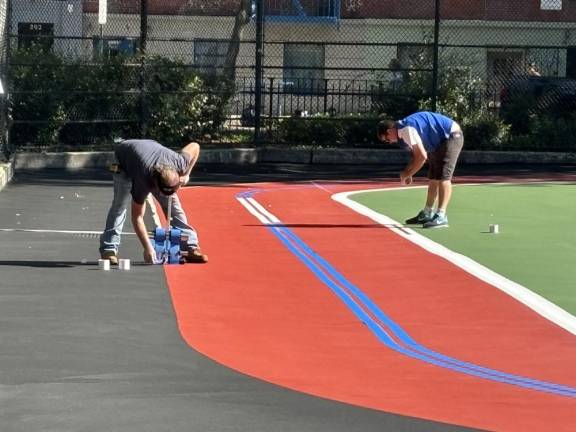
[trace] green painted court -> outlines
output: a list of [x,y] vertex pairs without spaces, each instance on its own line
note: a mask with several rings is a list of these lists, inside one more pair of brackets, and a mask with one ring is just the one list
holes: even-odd
[[[572,183],[529,183],[517,184],[455,185],[448,213],[450,225],[448,229],[426,230],[417,225],[412,227],[421,234],[453,251],[468,257],[509,279],[539,294],[572,314],[576,314],[576,297],[574,293],[576,277],[576,185]],[[372,191],[351,195],[351,199],[399,222],[416,214],[425,201],[426,187],[407,188]],[[495,234],[489,232],[489,224],[498,224],[500,233]]]

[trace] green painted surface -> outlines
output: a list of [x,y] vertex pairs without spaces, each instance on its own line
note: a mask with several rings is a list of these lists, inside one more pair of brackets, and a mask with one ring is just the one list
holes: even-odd
[[[510,185],[454,186],[452,200],[448,209],[450,228],[426,230],[417,225],[415,229],[420,233],[454,251],[467,256],[498,273],[536,292],[576,316],[576,184],[528,184],[524,185]],[[411,188],[399,190],[367,192],[352,195],[351,199],[400,222],[416,214],[424,205],[426,193],[426,188]],[[489,234],[489,224],[499,224],[500,234]]]

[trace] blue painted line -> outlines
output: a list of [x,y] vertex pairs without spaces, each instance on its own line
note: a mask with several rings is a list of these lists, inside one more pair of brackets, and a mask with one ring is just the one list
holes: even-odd
[[[312,260],[300,250],[286,237],[286,233],[289,229],[281,227],[277,224],[273,227],[269,227],[273,234],[349,307],[356,316],[369,327],[374,334],[385,344],[391,348],[401,353],[428,363],[466,374],[498,382],[509,384],[540,391],[572,397],[576,397],[576,389],[570,387],[523,377],[494,370],[458,360],[444,355],[430,355],[429,353],[437,354],[413,341],[398,325],[384,315],[382,311],[370,301],[373,308],[372,312],[386,318],[386,322],[393,322],[392,335],[383,329],[381,325],[368,314],[361,306],[371,309],[360,299],[360,304],[344,289],[337,284],[323,271],[322,266]],[[396,334],[396,328],[411,341],[411,345],[407,348],[396,341],[393,336],[399,337],[401,341],[405,343],[402,336]],[[344,277],[334,270],[332,271],[338,275],[331,274],[341,281]],[[294,238],[296,234],[290,233],[289,237]],[[364,299],[368,298],[363,294]],[[410,349],[416,347],[420,349]]]
[[[457,368],[463,368],[465,373],[499,381],[518,385],[544,391],[559,392],[565,395],[576,397],[576,389],[571,387],[520,376],[499,371],[456,359],[429,349],[415,341],[409,334],[383,312],[370,298],[357,287],[350,282],[323,258],[315,252],[287,227],[281,227],[276,223],[276,229],[282,230],[284,235],[288,236],[297,246],[289,245],[283,241],[285,245],[303,261],[309,268],[313,265],[325,270],[334,279],[342,286],[336,287],[348,291],[360,301],[382,324],[390,329],[392,333],[402,343],[426,356],[441,362],[449,369],[451,365]],[[327,284],[333,284],[331,280],[326,277],[321,280]],[[298,250],[299,246],[303,252]]]
[[[576,397],[576,388],[506,373],[456,359],[434,351],[418,343],[412,338],[396,323],[392,320],[366,295],[357,287],[351,283],[323,258],[314,251],[287,227],[278,223],[268,225],[268,229],[321,280],[324,284],[328,286],[377,337],[381,342],[398,352],[419,360],[458,372],[494,381],[518,386],[530,389],[571,397]],[[236,195],[241,198],[252,197],[257,191],[256,189]],[[365,309],[374,315],[375,320]]]

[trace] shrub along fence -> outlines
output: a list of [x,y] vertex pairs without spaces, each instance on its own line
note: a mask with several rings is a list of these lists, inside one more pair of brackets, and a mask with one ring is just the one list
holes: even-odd
[[180,62],[165,58],[148,56],[137,58],[121,56],[108,58],[95,65],[65,60],[49,53],[41,53],[34,49],[16,51],[11,60],[11,77],[14,90],[11,101],[12,117],[11,139],[23,147],[33,148],[38,145],[51,147],[84,148],[91,145],[109,144],[119,137],[153,136],[162,141],[178,145],[197,136],[204,136],[221,128],[224,121],[224,109],[231,94],[224,81],[208,76],[201,76],[193,69]]

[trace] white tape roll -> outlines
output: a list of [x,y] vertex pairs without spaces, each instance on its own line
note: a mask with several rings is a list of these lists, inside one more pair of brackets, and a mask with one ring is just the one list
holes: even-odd
[[99,259],[98,262],[99,269],[107,271],[110,270],[110,260],[106,259]]

